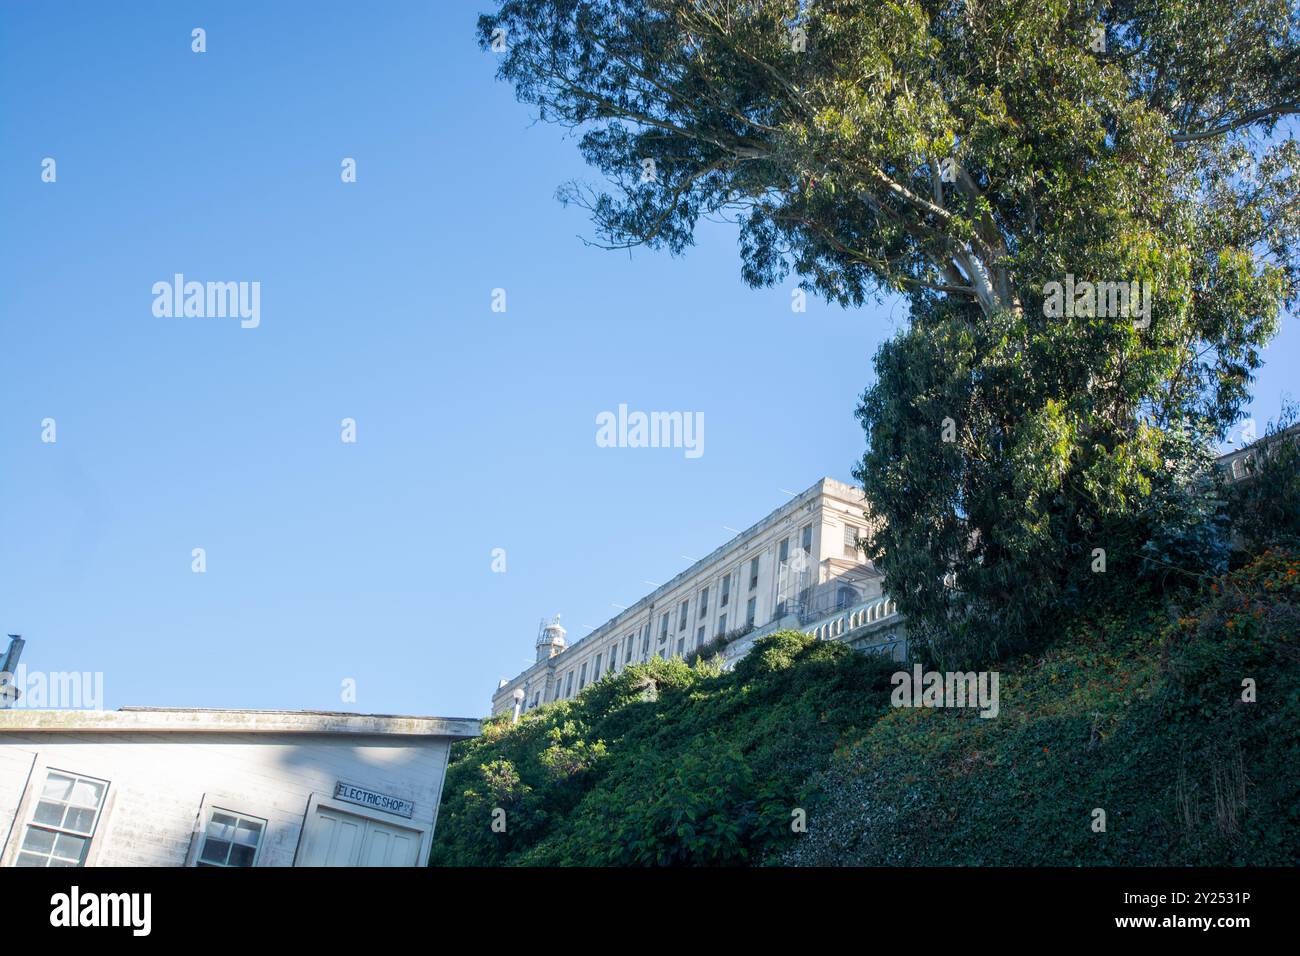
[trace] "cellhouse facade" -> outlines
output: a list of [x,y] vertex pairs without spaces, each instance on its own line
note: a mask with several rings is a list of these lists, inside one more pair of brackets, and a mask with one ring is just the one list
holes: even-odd
[[113,866],[417,866],[427,861],[451,742],[478,734],[478,720],[323,712],[128,708],[116,711],[0,710],[0,866]]
[[634,662],[717,651],[728,666],[744,655],[758,638],[779,630],[794,629],[902,660],[906,653],[906,633],[894,603],[881,591],[882,576],[859,547],[866,523],[864,498],[858,488],[825,477],[580,640],[570,643],[558,617],[542,624],[535,642],[536,662],[516,678],[501,681],[492,698],[492,714],[521,713],[548,702],[571,698],[595,681]]

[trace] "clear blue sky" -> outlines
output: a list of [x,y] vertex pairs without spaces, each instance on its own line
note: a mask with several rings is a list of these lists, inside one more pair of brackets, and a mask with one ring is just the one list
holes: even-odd
[[[480,3],[385,2],[377,5],[298,3],[12,3],[0,7],[0,338],[0,629],[27,637],[26,664],[45,671],[103,671],[106,704],[331,709],[450,715],[485,714],[495,682],[528,664],[539,617],[561,611],[572,641],[712,549],[826,473],[846,480],[864,442],[852,413],[878,343],[902,321],[888,306],[846,312],[811,299],[806,315],[791,313],[789,287],[755,292],[742,286],[733,228],[707,225],[687,258],[589,249],[585,214],[555,202],[554,188],[572,177],[594,180],[561,130],[535,124],[473,40]],[[261,327],[242,330],[234,319],[155,318],[151,286],[179,272],[196,279],[261,282]],[[705,455],[688,460],[680,450],[597,448],[594,416],[618,407],[704,412]],[[1300,355],[1300,337],[1290,319],[1257,385],[1256,419],[1274,417]],[[340,183],[342,158],[357,159],[358,183]],[[191,53],[191,28],[206,28],[208,53]],[[357,444],[339,440],[343,417],[357,419]],[[206,548],[208,573],[191,573],[192,548]],[[344,678],[358,681],[355,706],[338,699]],[[42,158],[56,158],[57,183],[41,183]],[[492,573],[492,548],[507,549],[507,573]],[[57,420],[57,444],[40,442],[44,418]],[[504,316],[489,309],[494,287],[508,292]]]

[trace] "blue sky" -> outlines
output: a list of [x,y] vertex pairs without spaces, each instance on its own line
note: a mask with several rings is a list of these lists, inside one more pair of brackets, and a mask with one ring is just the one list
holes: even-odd
[[[789,287],[755,292],[741,284],[734,229],[707,224],[687,257],[590,249],[585,214],[555,202],[555,187],[574,177],[595,182],[561,129],[535,124],[473,40],[479,3],[386,3],[380,4],[11,3],[0,9],[0,325],[0,627],[28,638],[25,663],[43,671],[103,671],[106,704],[329,709],[449,715],[485,714],[495,682],[528,664],[539,618],[560,611],[573,640],[745,527],[824,474],[847,479],[864,441],[852,413],[876,346],[902,323],[901,306],[844,311],[810,299],[806,314],[791,313]],[[153,316],[151,286],[180,272],[189,279],[261,282],[261,323]],[[705,451],[597,448],[594,416],[618,407],[704,412]],[[1276,414],[1300,354],[1300,336],[1289,318],[1258,381],[1252,414],[1262,423]],[[207,53],[190,52],[192,28],[207,29]],[[357,159],[357,183],[340,182],[342,158]],[[357,420],[357,443],[340,441],[341,419]],[[193,548],[206,549],[207,573],[191,573]],[[57,182],[40,181],[43,158],[57,160]],[[340,701],[341,681],[357,681],[356,704]],[[40,441],[44,418],[56,419],[57,443]],[[507,312],[491,311],[492,289],[506,289]],[[492,549],[506,549],[506,573],[492,572]]]

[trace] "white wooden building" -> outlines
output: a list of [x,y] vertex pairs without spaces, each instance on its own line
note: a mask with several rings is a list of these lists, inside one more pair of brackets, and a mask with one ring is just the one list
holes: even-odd
[[117,711],[0,710],[0,866],[417,866],[427,859],[451,743],[478,734],[478,720],[315,712],[127,708]]

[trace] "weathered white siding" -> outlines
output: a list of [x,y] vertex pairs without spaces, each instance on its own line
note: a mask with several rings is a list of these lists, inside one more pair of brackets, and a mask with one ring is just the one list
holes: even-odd
[[[88,865],[177,866],[185,864],[205,794],[210,805],[268,820],[257,866],[292,866],[311,797],[330,800],[340,780],[413,801],[414,813],[410,820],[341,804],[342,809],[432,831],[450,744],[448,738],[258,733],[117,733],[33,732],[0,734],[0,840],[6,840],[0,862],[10,865],[46,767],[108,780],[108,796],[90,850]],[[11,827],[24,788],[23,816]]]

